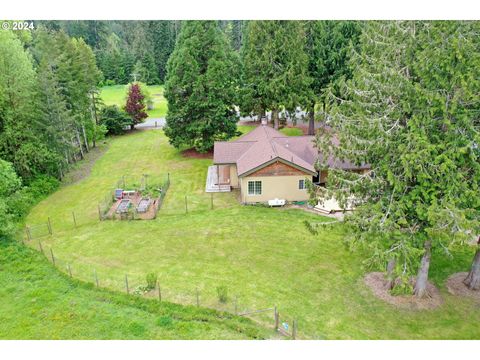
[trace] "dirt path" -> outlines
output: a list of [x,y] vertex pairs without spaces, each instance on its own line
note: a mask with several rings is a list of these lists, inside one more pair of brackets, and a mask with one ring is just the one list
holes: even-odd
[[70,185],[76,183],[89,176],[94,165],[97,160],[108,150],[109,146],[109,142],[102,142],[98,144],[97,143],[97,147],[93,148],[86,154],[84,159],[72,165],[62,182],[63,185]]

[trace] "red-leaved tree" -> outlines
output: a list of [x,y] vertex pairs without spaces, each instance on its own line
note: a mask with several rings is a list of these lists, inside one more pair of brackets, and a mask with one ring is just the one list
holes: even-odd
[[144,100],[145,96],[142,93],[139,84],[133,82],[129,89],[128,95],[125,107],[125,111],[129,114],[132,120],[131,127],[133,129],[135,125],[143,122],[148,116],[146,112],[146,108]]

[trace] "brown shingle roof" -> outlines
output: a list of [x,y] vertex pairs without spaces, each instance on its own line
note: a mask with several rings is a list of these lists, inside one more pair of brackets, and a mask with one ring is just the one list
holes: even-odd
[[236,163],[237,161],[255,142],[242,141],[238,141],[226,142],[214,142],[214,164],[229,164]]
[[[308,173],[316,173],[314,166],[317,158],[321,157],[314,145],[314,136],[286,136],[270,127],[266,126],[260,126],[234,141],[228,142],[215,142],[214,147],[214,164],[236,163],[237,167],[237,171],[239,176],[245,175],[275,159],[280,159],[300,168]],[[328,165],[333,167],[345,169],[353,169],[360,168],[347,161],[342,161],[332,158],[328,160]]]
[[[274,159],[281,159],[303,169],[306,172],[315,172],[314,163],[307,160],[300,154],[290,151],[288,147],[276,140],[286,137],[283,134],[267,126],[260,126],[236,140],[231,142],[215,142],[214,147],[214,164],[236,163],[239,177],[240,176]],[[307,141],[303,140],[303,147],[307,146]],[[296,147],[301,148],[300,143]],[[313,150],[313,144],[311,146]]]

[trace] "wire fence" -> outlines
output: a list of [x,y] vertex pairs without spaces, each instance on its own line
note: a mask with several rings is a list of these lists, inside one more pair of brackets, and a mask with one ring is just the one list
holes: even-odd
[[[74,259],[68,261],[58,256],[51,245],[41,239],[32,240],[30,245],[43,254],[58,270],[72,278],[89,283],[95,287],[122,292],[132,296],[138,296],[161,302],[163,301],[212,309],[248,318],[266,328],[271,328],[281,337],[292,339],[298,339],[297,324],[296,320],[279,311],[278,307],[274,305],[256,309],[245,304],[237,295],[218,294],[218,288],[210,289],[195,287],[186,290],[175,289],[165,286],[157,276],[152,284],[148,284],[147,275],[131,274],[125,273],[120,277],[117,270],[113,275],[113,268],[98,268],[94,266],[78,262]],[[216,296],[211,294],[217,292]]]
[[[84,226],[90,226],[106,220],[135,220],[146,219],[133,207],[124,217],[114,211],[117,200],[115,196],[115,189],[113,188],[102,195],[96,208],[94,202],[82,209],[73,208],[61,213],[49,214],[44,214],[44,221],[36,223],[26,223],[24,231],[24,239],[29,241],[43,237],[61,233],[65,231],[80,229]],[[199,213],[213,210],[230,208],[239,206],[237,199],[238,193],[234,189],[233,193],[214,193],[194,192],[182,194],[176,193],[170,194],[171,178],[168,173],[163,182],[159,184],[153,182],[149,185],[144,183],[145,180],[134,181],[133,177],[122,176],[116,183],[120,189],[124,184],[134,189],[140,189],[141,184],[145,184],[144,192],[150,186],[158,190],[158,197],[153,200],[152,205],[153,215],[147,219],[155,219],[159,214],[166,215],[183,215]]]
[[[110,268],[96,268],[75,258],[75,254],[68,261],[58,257],[55,253],[50,240],[65,231],[80,230],[86,226],[94,226],[107,219],[107,215],[115,202],[115,190],[111,189],[101,198],[97,209],[91,208],[82,210],[74,209],[61,215],[51,216],[47,214],[44,222],[26,225],[24,241],[41,252],[58,269],[69,276],[92,284],[97,287],[128,293],[133,296],[141,296],[154,299],[158,301],[166,301],[188,305],[200,306],[247,317],[263,326],[275,329],[281,336],[293,339],[297,338],[297,322],[284,316],[275,306],[266,307],[257,309],[247,306],[236,296],[231,296],[228,300],[220,299],[219,295],[215,296],[216,289],[201,289],[196,287],[188,290],[174,289],[163,286],[159,280],[154,287],[148,287],[145,280],[146,274],[142,276],[131,274],[124,274],[120,280],[118,269]],[[172,182],[168,173],[166,178],[160,186],[160,193],[154,209],[156,218],[158,212],[167,215],[184,215],[238,206],[234,194],[228,193],[194,193],[182,195],[174,194],[166,196]],[[123,189],[127,188],[148,190],[149,185],[148,176],[144,176],[137,182],[134,177],[124,176],[115,183],[115,189]]]

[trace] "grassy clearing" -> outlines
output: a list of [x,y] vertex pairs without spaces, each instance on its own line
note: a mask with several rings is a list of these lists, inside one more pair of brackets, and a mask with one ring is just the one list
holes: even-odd
[[[300,136],[304,135],[303,130],[299,128],[291,127],[285,127],[279,130],[279,131],[285,135],[288,136]],[[254,125],[241,125],[237,126],[239,131],[243,134],[248,132],[252,130],[257,126]]]
[[303,130],[299,128],[293,127],[285,127],[279,130],[285,135],[290,136],[300,136],[304,135]]
[[[448,294],[443,284],[448,275],[468,268],[472,254],[468,252],[454,253],[453,261],[439,253],[434,254],[431,272],[433,281],[440,287],[445,303],[438,310],[419,312],[398,310],[373,297],[362,281],[365,272],[359,254],[347,251],[343,245],[344,231],[343,226],[321,230],[318,236],[311,235],[302,224],[305,219],[325,219],[319,216],[298,210],[287,210],[238,205],[235,192],[214,194],[214,210],[210,209],[211,196],[204,193],[206,170],[212,160],[184,158],[170,146],[162,131],[139,131],[113,140],[107,152],[97,161],[88,177],[74,184],[64,187],[35,207],[27,219],[27,223],[41,223],[51,216],[54,234],[40,238],[45,249],[52,247],[63,268],[68,261],[74,270],[74,276],[92,282],[94,268],[97,272],[102,286],[123,291],[125,273],[129,274],[133,287],[145,283],[145,274],[157,271],[166,300],[192,305],[195,301],[195,289],[199,288],[201,304],[233,311],[233,298],[238,297],[239,310],[256,309],[278,305],[282,320],[298,319],[299,335],[304,338],[332,339],[480,339],[478,307],[469,300],[456,298]],[[96,221],[96,201],[124,174],[141,174],[146,172],[159,179],[170,171],[172,183],[158,218],[153,221]],[[216,288],[221,285],[228,287],[229,301],[223,306],[217,299]],[[83,214],[76,229],[72,227],[71,209]],[[261,321],[272,324],[267,314],[257,317]],[[185,214],[185,194],[188,198],[188,214]],[[30,246],[38,247],[36,239]]]
[[[106,105],[116,105],[121,108],[125,105],[128,87],[127,85],[116,85],[112,86],[106,86],[101,89],[101,97]],[[168,106],[166,100],[163,95],[164,88],[160,85],[149,85],[148,90],[151,94],[154,105],[154,109],[147,111],[149,118],[158,118],[166,116]]]
[[231,339],[243,339],[262,338],[271,334],[255,325],[246,319],[190,306],[186,307],[165,302],[159,302],[102,290],[95,289],[84,283],[70,279],[60,273],[38,253],[15,243],[0,241],[0,295],[2,302],[0,309],[0,339]]

